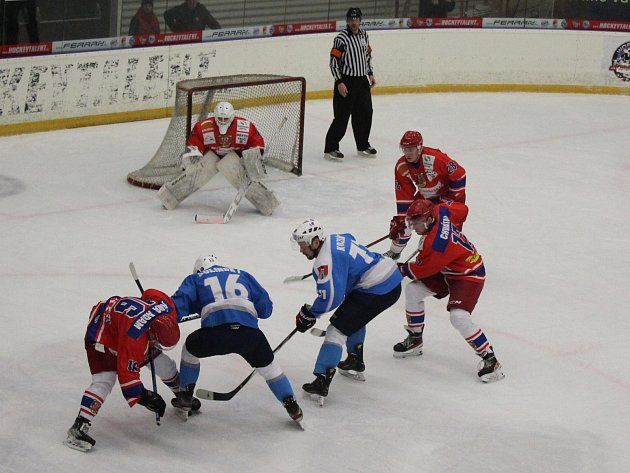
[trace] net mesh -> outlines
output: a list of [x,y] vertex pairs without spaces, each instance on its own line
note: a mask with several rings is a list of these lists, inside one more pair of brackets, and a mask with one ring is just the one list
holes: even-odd
[[157,189],[180,174],[181,170],[177,163],[178,158],[185,149],[187,137],[195,124],[209,116],[218,102],[225,101],[232,103],[237,116],[243,117],[253,122],[265,140],[265,163],[284,171],[301,175],[302,169],[303,122],[304,116],[305,82],[304,78],[259,74],[248,74],[183,80],[177,84],[175,102],[171,121],[160,146],[150,161],[140,169],[129,173],[127,179],[131,183],[138,186]]

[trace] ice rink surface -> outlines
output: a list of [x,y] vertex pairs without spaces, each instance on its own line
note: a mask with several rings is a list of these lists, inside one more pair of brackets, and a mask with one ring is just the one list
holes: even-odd
[[[630,431],[630,316],[626,301],[630,285],[630,96],[471,93],[376,96],[371,143],[379,152],[377,159],[355,157],[351,130],[342,143],[343,164],[322,160],[324,135],[332,118],[331,101],[307,101],[303,177],[270,170],[269,182],[284,202],[272,217],[263,217],[245,201],[227,226],[193,224],[194,213],[222,214],[236,192],[220,176],[173,211],[162,210],[155,192],[132,186],[124,180],[128,172],[146,164],[159,144],[170,121],[166,119],[0,138],[0,283],[2,287],[0,414],[0,469],[2,473],[61,472],[352,472],[617,473],[628,471]],[[405,337],[403,299],[369,324],[365,347],[366,383],[336,376],[324,408],[301,398],[301,385],[312,380],[313,365],[322,339],[299,333],[276,354],[303,405],[305,432],[297,429],[258,375],[230,402],[204,401],[201,414],[182,424],[169,407],[160,428],[151,413],[139,406],[129,410],[117,384],[89,431],[98,443],[85,455],[60,444],[77,413],[82,393],[91,381],[82,343],[89,311],[96,302],[112,295],[137,295],[127,264],[133,260],[144,285],[173,293],[201,253],[215,252],[224,264],[249,270],[267,288],[274,302],[274,316],[260,324],[273,347],[292,330],[297,309],[315,297],[313,280],[283,285],[285,276],[308,273],[309,262],[289,246],[291,230],[306,217],[317,217],[329,233],[350,232],[365,244],[385,234],[395,209],[393,175],[400,137],[408,128],[422,131],[426,146],[440,148],[466,168],[470,213],[464,232],[484,257],[488,277],[473,318],[485,331],[503,365],[506,379],[486,386],[476,379],[477,358],[449,322],[444,301],[429,300],[423,357],[399,360],[392,357],[392,345]],[[251,371],[237,355],[203,360],[199,386],[218,391],[230,391]],[[182,324],[183,339],[171,354],[178,360],[184,337],[199,326],[196,322]],[[151,386],[149,370],[143,372],[144,385]],[[381,252],[389,248],[385,241],[374,248]],[[167,387],[159,385],[160,393],[169,399]],[[411,254],[416,237],[402,256]],[[327,317],[316,326],[326,328]]]

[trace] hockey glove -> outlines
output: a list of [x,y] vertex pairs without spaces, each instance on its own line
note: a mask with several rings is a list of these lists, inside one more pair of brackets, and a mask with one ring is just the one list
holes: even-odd
[[310,310],[311,305],[304,304],[296,316],[296,328],[302,333],[306,332],[310,328],[316,323],[316,318]]
[[179,163],[182,171],[185,171],[190,165],[195,163],[203,157],[203,156],[196,146],[188,146],[184,152],[183,152],[179,158]]
[[399,270],[403,277],[407,277],[413,280],[415,279],[409,268],[409,263],[397,263],[398,267]]
[[158,393],[145,389],[143,392],[139,401],[139,404],[145,407],[150,411],[155,412],[161,417],[163,417],[165,412],[166,404],[162,397]]
[[404,216],[395,216],[390,220],[389,238],[392,240],[397,240],[401,238],[405,238],[406,222]]

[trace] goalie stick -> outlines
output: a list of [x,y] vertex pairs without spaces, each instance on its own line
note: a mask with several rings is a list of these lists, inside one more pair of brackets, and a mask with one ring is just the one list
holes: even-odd
[[[246,385],[256,372],[255,368],[236,388],[228,392],[216,392],[204,389],[197,389],[195,394],[198,398],[202,399],[220,401],[227,401],[231,399]],[[274,354],[297,333],[298,329],[294,328],[288,336],[283,340],[280,343],[273,351]]]
[[[306,273],[308,274],[297,276],[291,276],[287,277],[282,281],[285,283],[299,281],[307,279],[313,273]],[[367,248],[369,248],[379,243],[389,237],[389,234],[388,234],[364,246]]]
[[[253,182],[248,176],[246,172],[243,181],[240,186],[236,195],[230,204],[227,210],[223,216],[211,216],[199,214],[195,214],[195,222],[202,224],[225,224],[229,222],[240,204],[247,191]],[[265,147],[269,151],[278,135],[288,120],[288,119],[285,115],[274,134]],[[264,158],[263,160],[263,170],[264,168]]]
[[[155,370],[153,354],[152,350],[149,348],[148,352],[150,365],[151,374],[152,382],[153,392],[157,394],[157,386]],[[137,286],[141,293],[144,293],[144,290],[137,274],[134,263],[130,261],[129,268],[133,278]],[[156,423],[159,427],[161,425],[161,421],[159,413],[155,411],[155,417]]]

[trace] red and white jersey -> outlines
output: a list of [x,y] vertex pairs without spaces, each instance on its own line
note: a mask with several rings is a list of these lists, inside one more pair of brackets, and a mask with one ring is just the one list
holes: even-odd
[[130,406],[134,405],[140,400],[144,387],[140,379],[140,368],[146,363],[148,352],[148,329],[151,322],[155,317],[165,314],[176,318],[176,311],[165,302],[155,303],[134,297],[121,297],[115,296],[97,304],[92,308],[85,337],[86,342],[93,343],[98,351],[108,350],[117,356],[117,375],[123,394]]
[[419,253],[415,261],[406,264],[408,272],[414,279],[422,279],[440,273],[444,275],[446,279],[455,279],[481,283],[485,280],[485,269],[481,255],[477,251],[474,245],[457,229],[465,219],[469,209],[465,204],[456,202],[437,204],[432,211],[435,221],[422,242]]
[[428,199],[435,203],[447,200],[464,203],[465,201],[466,173],[464,168],[446,154],[437,149],[423,147],[421,155],[416,163],[408,163],[403,155],[397,162],[395,169],[395,189],[397,205],[397,215],[405,216],[409,207],[414,200],[420,198]]
[[253,148],[259,148],[262,156],[265,145],[262,135],[258,131],[255,125],[247,119],[235,116],[226,133],[220,134],[219,128],[215,121],[214,116],[199,122],[193,127],[193,130],[187,142],[188,146],[196,146],[203,155],[210,150],[221,158],[231,151],[236,152],[240,157],[243,150]]

